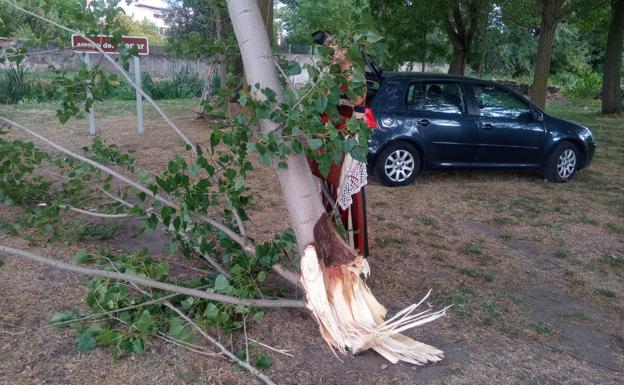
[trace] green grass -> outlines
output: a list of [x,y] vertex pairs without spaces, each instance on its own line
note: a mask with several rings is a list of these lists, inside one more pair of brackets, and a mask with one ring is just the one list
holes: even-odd
[[608,289],[603,288],[599,288],[601,289],[598,289],[598,293],[607,298],[612,299],[616,298],[616,293]]
[[533,329],[534,329],[536,333],[544,335],[550,335],[554,333],[554,329],[553,326],[546,322],[541,321],[534,324],[533,325]]
[[458,271],[459,274],[467,276],[473,278],[479,278],[484,280],[488,282],[493,282],[495,278],[495,276],[491,274],[481,272],[471,268],[459,268]]
[[605,254],[602,257],[602,261],[610,266],[615,269],[624,268],[624,259],[620,256]]
[[620,334],[612,334],[612,336],[617,346],[624,352],[624,335]]
[[565,319],[572,322],[587,322],[592,320],[592,318],[585,314],[579,311],[576,312],[568,314],[566,314],[562,317]]
[[562,250],[558,250],[552,255],[557,258],[563,259],[568,257],[568,253],[566,251]]
[[427,226],[436,227],[436,222],[434,218],[426,216],[418,216],[417,218],[422,224]]
[[517,339],[521,336],[521,332],[519,329],[508,327],[499,327],[497,330],[501,333],[513,339]]

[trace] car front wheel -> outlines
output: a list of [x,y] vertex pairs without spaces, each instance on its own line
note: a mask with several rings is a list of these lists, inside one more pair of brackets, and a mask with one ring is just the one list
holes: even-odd
[[412,183],[419,174],[421,170],[421,164],[420,155],[417,149],[413,146],[404,142],[397,142],[389,145],[381,152],[375,164],[374,173],[376,178],[386,186],[403,186]]
[[552,182],[556,182],[563,183],[569,181],[575,175],[579,160],[579,152],[577,147],[572,143],[568,142],[564,142],[559,144],[551,154],[546,162],[544,172],[546,179]]

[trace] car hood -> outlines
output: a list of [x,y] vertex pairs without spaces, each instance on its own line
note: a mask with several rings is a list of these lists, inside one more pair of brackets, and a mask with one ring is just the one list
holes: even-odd
[[593,141],[593,137],[590,129],[580,124],[550,115],[544,113],[544,123],[546,127],[550,131],[557,130],[563,134],[568,135],[573,137],[577,137],[585,141]]

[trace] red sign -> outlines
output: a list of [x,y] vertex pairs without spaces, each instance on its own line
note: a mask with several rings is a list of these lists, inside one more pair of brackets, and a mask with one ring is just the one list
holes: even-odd
[[[133,46],[137,46],[139,56],[140,55],[149,55],[149,50],[148,39],[145,37],[123,36],[121,45],[122,44],[131,49]],[[83,36],[74,34],[71,38],[71,45],[74,52],[100,53],[100,51]],[[118,54],[118,45],[113,45],[111,42],[112,37],[100,35],[101,36],[93,36],[88,38],[106,53],[114,54]]]

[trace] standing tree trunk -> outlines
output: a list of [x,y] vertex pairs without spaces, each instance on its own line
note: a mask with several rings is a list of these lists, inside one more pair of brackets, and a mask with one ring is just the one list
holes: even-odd
[[486,23],[484,28],[482,42],[482,48],[480,61],[479,65],[478,76],[481,80],[483,78],[484,72],[486,54],[487,46],[488,41],[487,38],[489,27],[490,18],[488,14],[488,18],[486,19]]
[[[369,272],[368,263],[343,241],[329,217],[324,213],[319,186],[314,180],[305,155],[289,156],[286,169],[276,168],[282,191],[301,255],[301,282],[306,292],[306,305],[312,312],[319,325],[323,337],[330,346],[343,354],[348,350],[354,354],[372,348],[394,363],[404,361],[416,364],[439,361],[443,356],[443,352],[433,347],[413,340],[401,334],[401,331],[432,321],[445,314],[445,310],[432,313],[428,311],[412,314],[419,304],[412,305],[388,321],[384,321],[386,309],[377,302],[360,276]],[[272,89],[279,104],[283,99],[283,93],[276,71],[268,37],[264,30],[257,0],[228,0],[228,8],[243,60],[247,82]],[[279,124],[263,118],[259,123],[263,132],[279,131]],[[253,97],[262,97],[262,93],[256,92]]]
[[531,88],[531,100],[542,109],[545,109],[547,86],[550,68],[553,45],[556,29],[559,23],[571,13],[576,3],[571,2],[565,7],[566,0],[541,0],[541,17],[538,47],[533,82]]
[[[469,0],[463,1],[457,0],[453,0],[449,2],[440,2],[445,14],[445,28],[448,36],[453,46],[453,58],[448,70],[448,74],[464,75],[466,67],[466,62],[474,41],[475,34],[484,16],[489,15],[489,11],[491,4],[491,0]],[[450,5],[450,10],[446,8]]]
[[[273,55],[267,33],[258,33],[266,28],[257,28],[264,25],[256,0],[228,0],[229,13],[240,48],[247,84],[253,84],[260,83],[262,87],[268,87],[275,91],[277,101],[281,102],[284,97],[274,63]],[[314,242],[313,227],[324,212],[318,184],[314,180],[305,155],[289,156],[287,161],[288,169],[276,169],[290,218],[296,237],[300,255],[303,255],[306,246]],[[266,132],[278,130],[278,124],[267,119],[262,119],[260,123],[261,129]]]
[[[219,4],[215,0],[214,12],[215,22],[215,26],[216,34],[218,41],[222,42],[224,37],[224,32],[225,22],[222,17],[221,11],[219,8]],[[225,56],[222,52],[217,55],[218,64],[218,68],[220,83],[220,88],[225,89],[227,85],[226,79],[227,75],[227,65],[225,62]]]
[[466,62],[467,56],[467,49],[461,45],[454,45],[453,50],[453,59],[450,65],[448,70],[448,74],[464,75],[465,71]]
[[612,0],[611,18],[608,35],[603,65],[603,76],[601,98],[602,96],[602,114],[617,113],[623,112],[622,100],[621,79],[621,65],[624,37],[624,0]]
[[427,31],[423,31],[423,51],[421,68],[421,72],[425,72],[426,68],[427,54]]
[[269,38],[269,43],[272,44],[274,43],[273,18],[273,6],[274,0],[258,0],[258,3],[267,34]]

